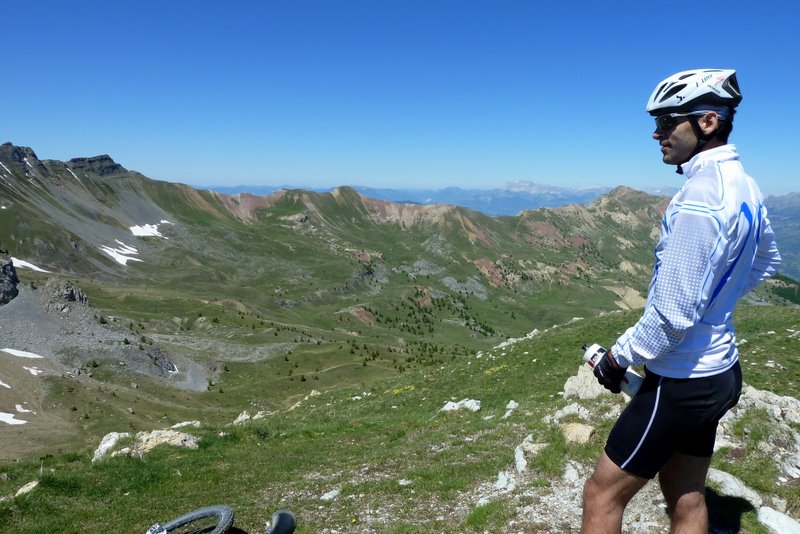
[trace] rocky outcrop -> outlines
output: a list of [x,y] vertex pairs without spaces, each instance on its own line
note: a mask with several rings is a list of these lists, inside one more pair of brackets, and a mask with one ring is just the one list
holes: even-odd
[[27,147],[16,146],[10,143],[5,143],[0,146],[0,160],[4,161],[7,170],[14,174],[25,176],[31,171],[46,172],[46,168],[31,148]]
[[111,432],[104,437],[93,455],[92,463],[96,463],[108,457],[127,456],[141,458],[155,447],[164,445],[194,449],[198,448],[199,437],[178,430],[174,427],[193,426],[193,422],[176,424],[173,428],[139,432],[135,435],[132,445],[117,449],[116,448],[120,441],[131,437],[130,433]]
[[17,286],[19,282],[16,271],[11,260],[0,260],[0,304],[5,304],[9,302],[17,296],[19,292]]
[[63,312],[68,309],[71,305],[76,304],[84,306],[88,306],[89,300],[82,289],[72,284],[71,282],[54,278],[50,278],[43,288],[43,303],[46,310],[53,311]]
[[94,174],[101,176],[109,176],[129,172],[123,167],[117,163],[108,155],[100,155],[100,156],[80,158],[73,158],[65,164],[74,172],[82,172]]

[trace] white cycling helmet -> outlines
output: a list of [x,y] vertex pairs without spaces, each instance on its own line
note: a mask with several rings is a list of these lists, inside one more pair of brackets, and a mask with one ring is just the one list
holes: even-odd
[[653,92],[648,101],[646,111],[652,115],[660,115],[670,113],[694,111],[700,109],[735,108],[742,99],[734,69],[698,69],[679,72],[662,81]]

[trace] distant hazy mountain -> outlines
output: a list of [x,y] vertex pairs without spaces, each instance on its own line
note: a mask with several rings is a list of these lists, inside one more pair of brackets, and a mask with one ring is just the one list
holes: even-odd
[[797,210],[800,205],[800,193],[792,193],[782,196],[770,196],[765,200],[768,210],[768,216],[775,234],[782,257],[781,272],[795,279],[800,279],[800,215]]
[[[586,204],[609,192],[613,188],[604,186],[597,186],[585,188],[573,188],[553,186],[524,181],[507,182],[502,188],[488,189],[464,189],[457,187],[450,187],[442,189],[401,189],[375,188],[364,186],[350,186],[355,190],[368,197],[394,202],[425,205],[438,204],[448,204],[469,208],[493,216],[502,216],[515,215],[525,210],[531,210],[546,207],[559,207],[571,204]],[[257,195],[266,195],[280,189],[297,189],[301,187],[287,186],[274,187],[241,185],[232,187],[208,187],[216,192],[226,194],[235,194],[245,192]],[[677,188],[652,188],[643,190],[651,195],[673,195]],[[304,187],[301,189],[322,192],[329,192],[335,189],[309,189]]]

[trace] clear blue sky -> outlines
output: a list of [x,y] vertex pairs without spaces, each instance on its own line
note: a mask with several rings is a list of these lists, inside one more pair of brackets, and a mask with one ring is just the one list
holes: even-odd
[[200,185],[292,185],[314,187],[345,185],[429,188],[450,186],[492,188],[517,179],[564,186],[610,185],[652,186],[681,184],[681,178],[662,162],[644,106],[656,83],[674,72],[690,68],[736,68],[744,97],[731,140],[738,146],[745,167],[768,195],[800,190],[796,131],[800,118],[796,94],[800,89],[799,1],[639,2],[413,0],[237,2],[173,1],[34,1],[3,3],[0,141],[32,147],[40,158],[64,160],[107,153],[122,165],[156,179]]

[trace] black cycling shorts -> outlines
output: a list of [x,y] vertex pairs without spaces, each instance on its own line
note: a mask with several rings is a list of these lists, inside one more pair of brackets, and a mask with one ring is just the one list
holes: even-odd
[[646,371],[644,382],[639,391],[622,413],[612,429],[605,447],[605,452],[614,463],[624,470],[640,477],[652,479],[676,452],[698,457],[712,457],[718,422],[724,414],[738,402],[742,386],[741,369],[738,360],[733,367],[720,374],[701,378],[677,379],[665,377]]

